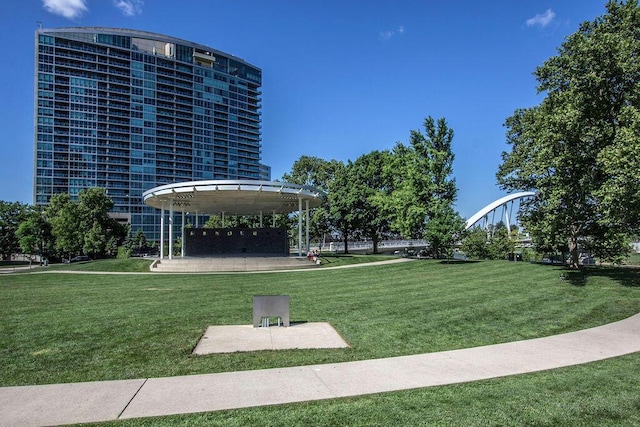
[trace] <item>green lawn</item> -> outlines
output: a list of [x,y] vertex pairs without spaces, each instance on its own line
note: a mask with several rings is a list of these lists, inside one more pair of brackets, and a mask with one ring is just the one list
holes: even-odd
[[[447,350],[557,334],[619,320],[640,312],[640,269],[592,267],[585,276],[555,266],[497,261],[447,263],[423,260],[408,263],[336,270],[324,269],[297,272],[214,275],[136,275],[33,273],[0,275],[0,386],[183,375],[346,361]],[[629,425],[628,405],[640,414],[638,393],[623,399],[616,394],[637,386],[640,358],[636,355],[581,367],[493,381],[340,400],[167,418],[167,424],[279,424],[337,424],[362,425],[419,424],[423,419],[430,424],[485,425],[489,415],[503,425],[512,411],[520,411],[520,424],[563,425],[562,416],[579,417],[584,410],[610,420],[621,410],[621,425]],[[208,325],[251,324],[253,294],[290,294],[292,321],[329,321],[353,347],[346,349],[269,351],[196,357],[189,354]],[[606,381],[597,379],[601,371],[616,376]],[[562,393],[568,395],[565,403],[557,400]],[[514,395],[523,388],[522,399]]]

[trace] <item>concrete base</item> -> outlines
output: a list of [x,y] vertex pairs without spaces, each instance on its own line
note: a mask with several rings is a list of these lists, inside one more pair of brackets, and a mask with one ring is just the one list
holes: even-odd
[[313,323],[293,323],[288,327],[282,327],[274,326],[266,328],[255,328],[251,325],[209,326],[192,353],[202,355],[217,353],[226,353],[246,351],[295,349],[326,348],[345,348],[349,346],[330,324],[321,322]]

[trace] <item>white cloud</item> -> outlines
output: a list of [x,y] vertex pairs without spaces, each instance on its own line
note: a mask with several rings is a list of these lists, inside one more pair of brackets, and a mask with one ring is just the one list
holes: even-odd
[[126,16],[133,16],[138,15],[142,13],[142,7],[145,1],[141,0],[113,0],[115,7],[119,9]]
[[84,12],[88,11],[86,4],[86,0],[43,0],[43,7],[49,12],[70,19],[74,19],[80,17]]
[[392,30],[384,31],[380,33],[380,38],[383,40],[388,40],[397,35],[398,34],[402,34],[406,31],[405,30],[404,26],[399,26],[397,30]]
[[536,14],[534,17],[527,20],[526,23],[527,26],[533,26],[538,25],[542,27],[545,27],[550,24],[556,15],[551,9],[547,9],[543,14]]

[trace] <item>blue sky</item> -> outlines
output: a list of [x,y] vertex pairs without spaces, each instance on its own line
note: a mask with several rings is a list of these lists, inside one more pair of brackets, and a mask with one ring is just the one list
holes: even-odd
[[532,72],[548,58],[555,55],[564,38],[578,29],[580,23],[605,14],[605,0],[490,1],[388,0],[295,0],[2,0],[0,7],[0,47],[4,58],[0,73],[3,88],[0,103],[0,200],[32,203],[34,32],[39,21],[44,28],[79,26],[123,27],[161,33],[204,44],[237,56],[263,69],[262,148],[263,163],[272,166],[272,179],[279,179],[302,154],[347,162],[373,150],[391,149],[397,141],[408,144],[411,129],[421,130],[425,116],[444,117],[455,132],[453,148],[455,154],[454,171],[458,189],[457,209],[464,218],[505,194],[496,185],[495,174],[506,146],[504,121],[517,108],[534,106],[541,101]]

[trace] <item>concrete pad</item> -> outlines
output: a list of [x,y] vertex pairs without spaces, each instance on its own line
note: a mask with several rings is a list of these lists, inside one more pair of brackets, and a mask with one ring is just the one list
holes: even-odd
[[78,423],[87,423],[116,420],[144,383],[144,379],[130,380],[78,383],[34,386],[0,387],[0,425],[5,426],[43,426]]
[[203,355],[217,353],[227,353],[245,351],[272,350],[297,349],[328,348],[345,348],[349,346],[330,324],[323,322],[311,322],[307,323],[293,323],[288,327],[273,326],[266,328],[255,328],[250,325],[209,326],[195,348],[192,354]]

